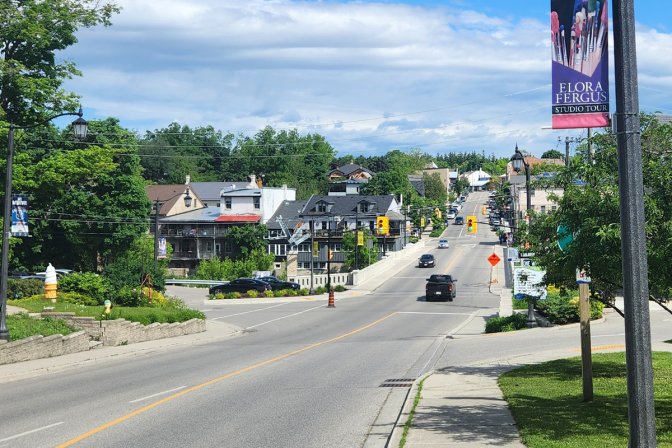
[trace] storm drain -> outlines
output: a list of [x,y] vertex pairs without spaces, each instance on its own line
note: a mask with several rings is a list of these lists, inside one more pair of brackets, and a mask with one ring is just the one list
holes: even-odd
[[382,387],[410,387],[414,384],[415,380],[416,379],[410,378],[399,378],[397,379],[387,379],[379,386]]

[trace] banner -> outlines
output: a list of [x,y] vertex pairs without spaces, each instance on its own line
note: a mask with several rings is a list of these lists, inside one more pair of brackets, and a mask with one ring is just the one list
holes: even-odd
[[593,0],[551,0],[552,88],[552,129],[604,127],[609,126],[608,29],[608,2]]
[[21,195],[12,195],[11,227],[10,232],[12,236],[21,237],[25,237],[29,236],[28,217],[28,202],[26,197]]
[[163,238],[163,237],[158,239],[158,250],[157,259],[165,259],[167,255],[167,245],[166,238]]

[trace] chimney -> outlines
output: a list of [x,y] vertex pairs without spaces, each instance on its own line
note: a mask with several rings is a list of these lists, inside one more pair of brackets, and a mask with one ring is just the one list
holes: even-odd
[[190,175],[186,175],[185,181],[185,185],[189,185],[190,183]]
[[248,188],[257,188],[256,177],[256,175],[252,174],[248,176],[250,180],[250,183],[245,187]]

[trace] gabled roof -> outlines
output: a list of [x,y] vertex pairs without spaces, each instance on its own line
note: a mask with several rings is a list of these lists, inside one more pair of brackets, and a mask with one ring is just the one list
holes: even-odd
[[341,174],[345,177],[349,176],[357,171],[362,171],[374,175],[376,174],[368,170],[360,165],[356,164],[346,164],[335,169],[329,172],[328,177],[335,173]]
[[281,205],[277,209],[272,217],[266,223],[267,228],[271,230],[279,230],[281,227],[277,220],[281,215],[283,221],[290,229],[295,227],[298,224],[303,221],[299,215],[301,211],[307,203],[307,200],[301,200],[299,201],[283,201]]
[[[188,188],[188,186],[184,184],[169,184],[167,185],[149,185],[145,186],[145,191],[150,201],[154,203],[158,200],[160,204],[159,209],[159,215],[165,215],[172,209],[176,202],[182,200]],[[189,189],[190,195],[195,195],[200,198],[196,193]]]
[[246,182],[240,181],[242,182],[191,182],[189,185],[191,188],[201,200],[214,201],[219,201],[220,197],[221,191],[234,185],[239,185],[244,188]]
[[368,213],[372,215],[377,214],[385,214],[390,208],[395,200],[394,195],[360,195],[338,196],[329,196],[313,195],[307,202],[299,216],[324,216],[326,213],[317,211],[316,205],[320,202],[324,202],[331,205],[331,210],[329,214],[335,216],[344,216],[355,215],[357,209],[357,205],[361,202],[366,202],[374,205],[373,209]]

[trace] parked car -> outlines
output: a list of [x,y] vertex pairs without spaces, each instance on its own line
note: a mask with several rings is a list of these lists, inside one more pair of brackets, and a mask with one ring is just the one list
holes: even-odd
[[464,225],[464,218],[461,216],[457,216],[455,219],[454,224],[457,225]]
[[434,267],[435,265],[435,260],[433,255],[431,254],[423,254],[419,259],[419,267]]
[[252,278],[240,278],[233,280],[226,284],[213,286],[209,288],[209,293],[212,295],[219,293],[225,293],[234,292],[245,293],[250,290],[254,290],[261,292],[272,289],[270,284],[261,280]]
[[426,290],[426,296],[425,294],[426,301],[429,301],[435,297],[445,298],[446,300],[451,301],[456,297],[456,287],[455,283],[457,280],[452,278],[450,275],[442,274],[434,274],[427,279]]
[[449,241],[446,239],[439,239],[438,246],[438,248],[449,248]]
[[285,281],[281,280],[274,276],[263,276],[261,277],[257,277],[257,279],[265,282],[270,285],[272,290],[278,290],[289,289],[298,290],[302,288],[298,283],[294,282]]

